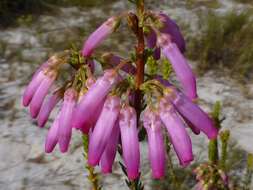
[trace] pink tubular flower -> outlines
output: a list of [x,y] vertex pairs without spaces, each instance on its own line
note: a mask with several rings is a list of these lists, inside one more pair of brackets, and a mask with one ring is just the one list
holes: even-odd
[[102,105],[103,105],[103,101],[112,88],[118,81],[119,75],[113,70],[107,70],[103,73],[105,74],[95,82],[88,91],[81,99],[79,104],[77,105],[74,116],[73,121],[73,127],[77,129],[82,129],[83,132],[87,131],[88,133],[91,126],[90,122],[92,117],[94,117],[94,114],[98,108]]
[[56,92],[47,99],[48,100],[43,102],[45,103],[43,103],[38,116],[38,126],[43,128],[46,123],[48,119],[51,112],[58,102],[60,101],[61,97],[60,93],[62,93],[58,91]]
[[36,91],[41,83],[45,77],[45,76],[43,71],[41,71],[37,73],[36,76],[34,76],[32,80],[26,88],[23,95],[23,106],[28,106],[30,103]]
[[74,89],[70,88],[66,90],[64,94],[64,99],[62,107],[60,111],[59,127],[58,134],[58,139],[60,150],[62,153],[67,152],[70,141],[72,133],[72,126],[71,124],[73,116],[73,112],[76,104],[77,94],[77,93]]
[[156,46],[157,40],[157,36],[154,30],[150,29],[151,30],[147,33],[146,34],[147,47],[153,49],[154,49],[154,53],[153,56],[155,60],[159,60],[160,58],[160,48]]
[[127,106],[125,106],[125,107],[121,109],[119,121],[121,137],[123,154],[123,157],[129,179],[135,179],[139,177],[140,158],[139,143],[138,139],[137,120],[136,112],[133,107]]
[[174,105],[169,104],[166,99],[162,99],[160,102],[160,117],[162,121],[166,127],[172,144],[177,155],[181,165],[183,166],[187,166],[193,160],[192,145],[191,140],[186,130],[183,122],[180,117],[175,110],[173,106]]
[[162,131],[161,128],[162,124],[160,119],[156,112],[153,111],[149,108],[147,108],[144,114],[143,119],[143,123],[148,135],[149,155],[150,163],[151,161],[152,174],[153,178],[159,179],[165,175],[165,167],[166,161],[165,154],[166,156],[164,144]]
[[98,28],[97,29],[97,30],[92,33],[85,42],[82,51],[82,55],[86,57],[92,56],[91,55],[96,47],[100,45],[115,29],[119,21],[119,18],[117,17],[111,17]]
[[98,164],[103,153],[108,143],[111,136],[112,131],[119,114],[120,108],[120,98],[116,96],[111,96],[107,98],[105,102],[101,113],[93,131],[89,142],[88,159],[88,161],[89,165],[94,166]]
[[189,98],[182,93],[175,90],[175,89],[169,88],[172,90],[172,94],[168,94],[166,97],[173,103],[180,114],[185,118],[193,125],[197,128],[204,132],[208,137],[209,139],[213,139],[217,137],[218,133],[218,129],[214,126],[212,119],[197,105],[192,102]]
[[161,75],[157,75],[153,78],[155,79],[160,82],[160,83],[166,87],[171,87],[172,85],[169,81],[164,79]]
[[105,149],[103,153],[100,161],[100,165],[102,173],[106,174],[107,173],[111,173],[112,171],[112,166],[116,155],[118,142],[119,140],[119,135],[120,133],[119,124],[117,120],[113,128],[112,132]]
[[182,115],[180,114],[187,125],[195,135],[199,135],[201,131],[200,130],[200,129],[195,126],[186,118]]
[[162,52],[166,58],[170,60],[172,66],[175,71],[177,76],[181,83],[185,94],[192,100],[197,98],[196,79],[194,74],[190,66],[187,61],[181,53],[175,43],[171,43],[168,35],[164,34],[161,34],[161,35],[158,39],[160,45],[162,49]]
[[162,22],[162,27],[158,30],[163,33],[169,34],[172,41],[173,42],[177,45],[181,52],[184,53],[186,48],[185,47],[185,41],[183,35],[181,33],[180,29],[176,23],[176,22],[171,19],[170,18],[170,17],[163,13],[159,13],[158,15],[158,19]]
[[[115,55],[111,53],[104,53],[102,57],[103,61],[109,64],[114,67],[120,64],[123,60],[124,59],[119,56]],[[136,69],[133,65],[129,64],[125,64],[127,65],[124,65],[121,69],[127,73],[131,74],[135,74],[136,73]]]
[[50,88],[55,80],[57,76],[57,72],[54,70],[50,70],[44,74],[44,77],[36,91],[33,96],[30,105],[30,112],[32,117],[35,118],[36,118],[41,108],[43,102]]
[[58,134],[59,124],[60,114],[58,114],[49,130],[47,134],[45,145],[45,152],[47,153],[51,153],[55,147],[58,141]]
[[[193,133],[197,135],[200,134],[200,130],[196,127],[189,121],[183,116],[181,115],[183,118],[183,119],[187,125],[192,131]],[[162,76],[158,75],[157,76],[156,74],[155,79],[165,86],[166,87],[170,87],[174,88],[171,83],[167,80],[163,79]]]

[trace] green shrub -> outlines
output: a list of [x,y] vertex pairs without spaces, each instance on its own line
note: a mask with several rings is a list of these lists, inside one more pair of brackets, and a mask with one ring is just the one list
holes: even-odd
[[35,18],[41,14],[47,12],[51,12],[57,10],[57,6],[76,6],[83,7],[98,6],[102,4],[106,4],[110,5],[108,4],[116,0],[0,0],[0,27],[6,27],[15,24],[19,24],[21,19],[21,23],[27,20],[27,15],[29,18],[31,14],[34,18]]
[[227,68],[233,75],[239,77],[240,80],[250,79],[252,78],[253,64],[253,22],[249,19],[251,14],[247,13],[240,13],[238,14],[234,11],[233,11],[223,16],[219,16],[209,12],[207,19],[204,23],[202,34],[198,37],[190,40],[189,51],[189,55],[193,60],[197,60],[198,64],[198,69],[201,74],[208,70],[211,69]]

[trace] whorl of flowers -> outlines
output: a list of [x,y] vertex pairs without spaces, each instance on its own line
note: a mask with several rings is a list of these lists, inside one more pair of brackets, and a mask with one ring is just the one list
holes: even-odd
[[[194,158],[191,140],[187,130],[188,126],[196,135],[203,131],[209,139],[216,138],[218,132],[209,116],[195,102],[197,95],[195,75],[183,54],[185,50],[185,42],[178,26],[165,13],[157,12],[143,12],[137,15],[132,12],[111,17],[95,30],[85,41],[82,49],[79,54],[69,50],[53,56],[36,71],[24,92],[23,99],[23,105],[30,108],[31,117],[36,118],[40,127],[44,127],[53,109],[59,104],[58,114],[48,131],[44,150],[48,153],[52,152],[58,143],[61,152],[66,152],[69,148],[73,129],[89,136],[88,157],[88,164],[92,166],[99,165],[103,173],[112,172],[112,167],[118,148],[122,156],[129,180],[139,178],[141,158],[140,154],[139,135],[142,125],[146,131],[149,149],[149,156],[153,178],[161,178],[165,175],[166,155],[164,139],[164,135],[167,134],[174,149],[181,165],[185,168]],[[95,50],[110,35],[118,30],[118,29],[126,16],[129,26],[136,36],[138,41],[135,54],[130,60],[109,52],[104,53],[101,57],[96,54]],[[169,78],[163,78],[158,72],[152,75],[146,73],[145,64],[149,57],[153,57],[157,66],[161,66],[163,58],[168,59],[180,83],[178,87],[169,82]],[[68,69],[69,79],[60,79],[64,69],[63,65],[69,65]],[[96,69],[100,63],[104,71],[99,74]]]

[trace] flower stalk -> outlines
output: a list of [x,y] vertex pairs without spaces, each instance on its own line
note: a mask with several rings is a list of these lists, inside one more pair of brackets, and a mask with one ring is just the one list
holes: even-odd
[[144,73],[145,59],[144,54],[145,46],[144,37],[143,26],[141,26],[142,20],[143,20],[144,8],[144,0],[137,0],[136,4],[137,8],[138,19],[137,26],[137,31],[136,35],[137,39],[136,54],[136,67],[137,69],[135,77],[136,83],[136,87],[135,85],[136,90],[135,95],[136,93],[135,100],[135,107],[137,114],[137,121],[139,121],[139,117],[141,112],[142,92],[141,94],[140,87],[141,85],[144,81]]
[[[219,160],[219,154],[218,145],[218,141],[216,137],[215,139],[211,139],[209,142],[208,151],[209,161],[213,164],[218,164]],[[213,111],[211,114],[216,128],[219,129],[221,128],[221,122],[220,118],[221,106],[220,102],[216,102],[214,106]]]
[[99,174],[95,173],[94,169],[95,168],[87,164],[88,156],[88,145],[89,139],[88,135],[85,134],[81,137],[83,137],[83,149],[84,153],[83,154],[84,158],[86,161],[85,167],[87,170],[89,174],[88,174],[87,178],[89,181],[92,187],[92,190],[101,190],[102,188],[99,184],[98,175]]

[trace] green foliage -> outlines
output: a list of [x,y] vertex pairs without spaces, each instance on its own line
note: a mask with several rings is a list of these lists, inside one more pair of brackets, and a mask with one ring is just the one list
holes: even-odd
[[227,152],[228,143],[230,136],[230,132],[229,130],[225,130],[220,132],[221,149],[221,156],[219,164],[221,168],[222,168],[225,172],[227,168],[226,168]]
[[32,16],[32,20],[33,20],[42,13],[56,11],[58,7],[56,6],[74,6],[85,7],[98,6],[104,4],[108,4],[116,0],[1,0],[0,3],[0,27],[6,27],[15,24],[23,24],[28,22],[29,23],[31,19],[31,14]]
[[253,154],[249,154],[247,160],[247,169],[245,178],[244,187],[243,189],[246,190],[250,190],[251,180],[252,182],[253,170]]
[[220,6],[220,2],[217,0],[186,0],[186,4],[188,8],[194,8],[198,6],[205,6],[209,8],[219,8]]
[[198,68],[200,73],[203,73],[210,69],[218,69],[222,67],[227,68],[233,76],[237,77],[241,80],[245,81],[253,78],[251,74],[253,69],[253,22],[250,18],[250,12],[237,13],[234,11],[232,11],[223,16],[218,16],[213,13],[209,13],[206,20],[202,20],[202,23],[207,23],[202,27],[203,31],[199,38],[192,39],[189,48],[189,54],[190,58],[198,61]]
[[168,80],[173,70],[171,65],[169,61],[167,59],[163,59],[162,62],[162,64],[160,68],[161,68],[160,72],[161,72],[164,79]]
[[20,16],[23,17],[28,14],[39,14],[43,11],[41,10],[45,10],[47,6],[46,6],[45,2],[53,2],[53,0],[44,0],[46,1],[40,0],[35,1],[33,0],[17,0],[13,1],[7,0],[1,0],[0,3],[0,25],[1,27],[5,26],[9,26],[11,24],[15,23],[16,21]]
[[[95,173],[95,171],[94,167],[87,165],[89,164],[85,162],[85,167],[87,170],[89,175],[87,177],[88,181],[89,179],[91,186],[92,184],[92,190],[101,190],[102,188],[103,187],[99,185],[99,182],[98,175],[99,174]],[[83,151],[84,151],[83,155],[85,160],[89,159],[88,158],[88,145],[89,139],[88,135],[84,135],[82,136],[83,142]]]
[[235,2],[242,3],[246,3],[251,4],[249,3],[253,4],[252,0],[234,0]]
[[147,67],[148,74],[153,75],[155,75],[158,71],[158,65],[156,61],[153,57],[154,56],[149,56],[146,63]]

